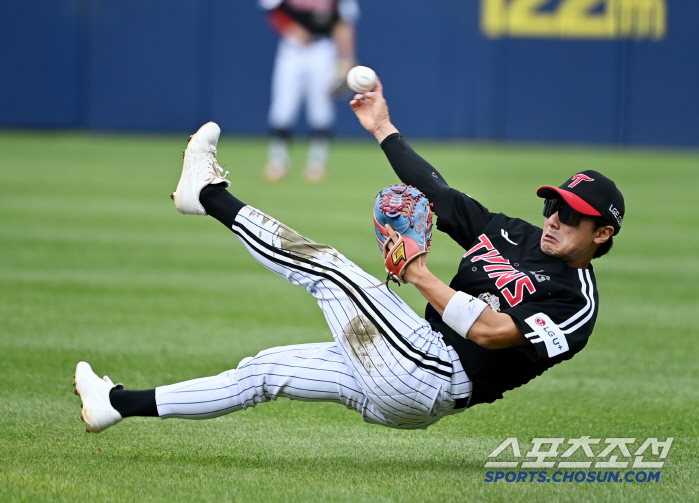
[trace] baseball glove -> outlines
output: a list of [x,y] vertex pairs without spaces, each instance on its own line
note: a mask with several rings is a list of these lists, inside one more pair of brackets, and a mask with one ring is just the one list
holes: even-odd
[[[383,255],[385,255],[385,267],[388,274],[388,279],[398,283],[405,283],[403,276],[405,268],[412,260],[421,255],[429,252],[432,233],[432,205],[423,193],[411,186],[403,184],[394,184],[382,190],[376,197],[373,213],[376,237]],[[399,241],[393,244],[389,239],[389,235],[385,227],[388,223],[399,235]]]

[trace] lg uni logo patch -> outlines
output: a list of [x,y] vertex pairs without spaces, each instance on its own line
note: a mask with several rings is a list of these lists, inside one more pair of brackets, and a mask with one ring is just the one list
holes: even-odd
[[545,313],[538,313],[529,317],[524,321],[534,330],[534,334],[525,334],[533,344],[544,342],[549,357],[553,357],[568,351],[569,347],[564,333]]
[[583,174],[577,174],[572,177],[572,182],[567,187],[572,188],[579,184],[581,181],[591,182],[595,180]]

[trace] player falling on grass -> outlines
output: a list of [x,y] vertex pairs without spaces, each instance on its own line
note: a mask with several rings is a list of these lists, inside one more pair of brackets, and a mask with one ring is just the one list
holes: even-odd
[[[446,233],[465,249],[457,272],[448,286],[428,271],[426,255],[419,250],[396,276],[416,286],[428,301],[425,318],[419,316],[385,286],[330,246],[314,243],[272,217],[234,198],[215,156],[220,129],[215,123],[206,124],[192,137],[185,151],[182,175],[173,198],[180,213],[211,216],[222,222],[265,268],[304,288],[317,299],[331,330],[334,341],[272,348],[241,361],[237,368],[217,375],[140,391],[124,390],[106,377],[101,380],[84,361],[77,365],[74,384],[82,400],[82,418],[90,432],[99,432],[130,415],[202,419],[215,417],[281,397],[300,400],[341,403],[361,414],[366,422],[397,428],[423,428],[475,404],[491,402],[583,349],[592,331],[598,310],[598,297],[591,260],[606,253],[621,225],[624,212],[623,197],[613,182],[594,170],[577,173],[559,187],[543,186],[536,193],[545,200],[543,229],[500,213],[492,213],[468,195],[449,187],[437,170],[415,153],[392,125],[380,82],[375,91],[354,97],[350,104],[363,126],[376,137],[400,180],[421,190],[433,204],[438,229]],[[384,259],[398,256],[404,238],[387,226],[377,229],[385,241]],[[405,187],[398,187],[385,201],[401,200]]]

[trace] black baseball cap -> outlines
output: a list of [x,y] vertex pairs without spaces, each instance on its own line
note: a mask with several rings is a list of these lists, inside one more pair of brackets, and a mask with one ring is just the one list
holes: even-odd
[[542,198],[553,199],[562,199],[575,210],[584,215],[594,217],[599,221],[614,227],[614,235],[618,234],[622,224],[625,209],[623,196],[613,181],[596,171],[592,170],[586,170],[574,175],[559,187],[543,186],[537,190],[537,195]]

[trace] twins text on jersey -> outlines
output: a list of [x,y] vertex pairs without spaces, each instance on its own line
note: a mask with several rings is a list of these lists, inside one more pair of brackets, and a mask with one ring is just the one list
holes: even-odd
[[[481,234],[478,238],[477,242],[464,256],[464,258],[482,249],[486,252],[479,255],[475,255],[470,258],[472,263],[481,262],[488,264],[483,266],[484,271],[488,273],[488,277],[495,279],[495,286],[500,291],[507,302],[512,307],[522,302],[524,298],[525,290],[532,294],[536,293],[536,289],[530,278],[524,273],[516,269],[511,265],[509,260],[504,258],[491,242],[485,234]],[[514,285],[508,287],[513,281]]]

